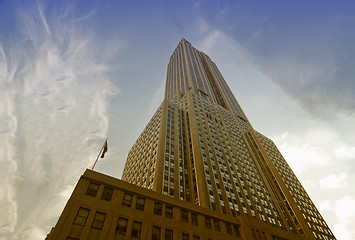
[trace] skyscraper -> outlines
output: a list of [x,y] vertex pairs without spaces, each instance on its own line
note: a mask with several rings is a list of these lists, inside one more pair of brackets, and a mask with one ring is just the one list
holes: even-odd
[[108,239],[124,239],[129,237],[140,239],[253,239],[283,240],[288,239],[336,239],[293,172],[273,142],[253,128],[214,62],[205,54],[197,50],[186,40],[182,39],[173,53],[168,64],[165,97],[162,103],[129,152],[122,177],[122,181],[88,170],[83,175],[56,226],[47,239],[55,239],[61,236],[65,239],[96,239],[92,236]]
[[334,239],[334,237],[299,181],[273,142],[253,128],[214,62],[204,53],[197,50],[183,38],[170,58],[168,66],[164,101],[129,152],[122,179],[131,183],[205,207],[233,216],[248,215],[267,223],[277,228],[281,228],[312,239]]

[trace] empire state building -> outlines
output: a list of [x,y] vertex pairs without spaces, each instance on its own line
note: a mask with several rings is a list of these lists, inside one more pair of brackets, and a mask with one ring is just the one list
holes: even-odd
[[[273,141],[254,129],[234,96],[216,65],[207,55],[193,47],[188,41],[182,39],[171,56],[167,69],[165,95],[164,100],[134,144],[129,152],[121,180],[115,179],[88,169],[81,178],[59,221],[48,237],[61,236],[65,239],[177,239],[191,240],[206,239],[280,240],[313,239],[336,239],[331,231]],[[64,228],[61,224],[64,220],[69,222]],[[62,220],[64,213],[67,218]]]

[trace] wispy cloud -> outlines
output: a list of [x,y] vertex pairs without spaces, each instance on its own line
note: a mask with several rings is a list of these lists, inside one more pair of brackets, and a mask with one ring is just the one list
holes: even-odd
[[354,197],[349,196],[345,196],[338,200],[333,203],[329,201],[325,201],[319,204],[318,207],[320,210],[325,212],[327,211],[334,212],[338,219],[338,223],[333,226],[334,232],[338,239],[347,240],[351,240],[355,238],[355,201]]
[[0,210],[3,216],[0,220],[0,235],[7,232],[13,232],[17,221],[17,214],[16,191],[14,187],[17,179],[16,173],[18,169],[18,164],[16,160],[16,151],[15,146],[16,142],[16,133],[18,126],[18,120],[16,116],[16,104],[14,103],[16,96],[16,89],[11,86],[11,79],[14,75],[13,70],[9,70],[8,61],[3,48],[0,44],[0,90],[2,90],[0,96],[0,102],[2,103],[0,106],[0,122],[2,123],[0,127],[0,144],[1,148],[0,155],[0,159],[2,167],[0,169],[2,180],[0,183]]
[[316,4],[306,4],[298,2],[291,3],[279,2],[275,4],[263,3],[254,4],[249,2],[242,2],[234,3],[226,1],[218,1],[216,2],[202,2],[201,7],[200,18],[204,19],[209,25],[228,35],[243,47],[247,56],[267,77],[281,88],[284,92],[298,103],[316,118],[325,119],[336,118],[335,114],[340,114],[347,117],[355,117],[355,82],[352,78],[355,74],[354,64],[355,60],[354,47],[355,36],[353,30],[354,16],[347,10],[352,8],[353,2],[341,5],[331,2],[324,3],[321,8]]
[[312,130],[301,136],[300,135],[290,134],[286,132],[279,137],[274,138],[276,144],[279,148],[283,155],[287,160],[291,167],[296,173],[301,174],[304,170],[314,166],[329,165],[334,160],[332,157],[332,149],[328,148],[333,145],[338,136],[333,132],[322,130]]
[[[109,97],[117,93],[118,89],[113,84],[107,75],[110,68],[107,57],[103,53],[116,51],[118,46],[102,46],[100,39],[82,24],[85,19],[89,19],[94,10],[77,21],[78,17],[71,14],[73,7],[67,8],[60,5],[50,7],[37,1],[37,4],[18,7],[18,31],[12,43],[6,43],[6,51],[0,44],[0,123],[0,155],[1,163],[0,210],[2,214],[0,221],[0,236],[9,239],[34,239],[43,234],[43,229],[38,229],[39,225],[44,227],[49,220],[58,215],[66,200],[62,196],[60,204],[52,199],[58,199],[58,194],[65,195],[65,189],[72,185],[85,168],[90,166],[98,148],[98,139],[104,138],[108,127],[107,106]],[[55,204],[60,205],[54,212],[47,207]]]
[[327,188],[345,188],[347,185],[347,181],[346,181],[348,176],[347,173],[341,173],[338,175],[334,174],[330,174],[330,175],[324,178],[320,179],[319,183],[320,185],[321,186]]
[[339,148],[335,150],[335,155],[339,157],[348,158],[355,158],[355,147],[349,147],[351,146],[346,147],[342,146],[344,147],[339,147]]
[[147,113],[149,117],[153,115],[156,111],[157,109],[163,101],[164,97],[165,89],[165,83],[166,82],[162,81],[159,86],[152,99],[149,107]]

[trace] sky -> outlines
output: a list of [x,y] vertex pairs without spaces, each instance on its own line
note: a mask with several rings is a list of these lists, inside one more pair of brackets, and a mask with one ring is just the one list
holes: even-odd
[[354,2],[350,1],[286,1],[282,0],[258,1],[197,0],[185,1],[88,1],[39,1],[18,1],[0,0],[0,216],[0,240],[44,239],[56,222],[81,174],[92,165],[106,137],[108,137],[108,151],[104,159],[100,159],[95,170],[120,179],[128,151],[164,98],[166,70],[169,59],[182,36],[215,62],[255,129],[274,141],[337,238],[343,240],[355,240],[355,28]]

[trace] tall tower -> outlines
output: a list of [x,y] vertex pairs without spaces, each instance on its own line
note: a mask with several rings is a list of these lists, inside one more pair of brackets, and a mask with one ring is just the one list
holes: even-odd
[[[249,216],[253,219],[249,226],[256,226],[260,223],[295,234],[301,239],[336,239],[299,181],[273,142],[253,128],[214,62],[205,54],[197,50],[186,40],[182,39],[170,58],[168,66],[164,101],[158,109],[129,152],[123,173],[122,180],[211,210],[235,217]],[[262,232],[252,231],[256,239],[264,239]],[[273,239],[285,239],[274,236]]]
[[168,65],[165,98],[129,152],[121,180],[87,169],[79,180],[56,225],[47,236],[46,240],[121,240],[130,239],[153,240],[319,240],[336,239],[293,172],[273,142],[254,129],[248,120],[215,64],[207,55],[197,50],[186,40],[182,39],[171,57]]

